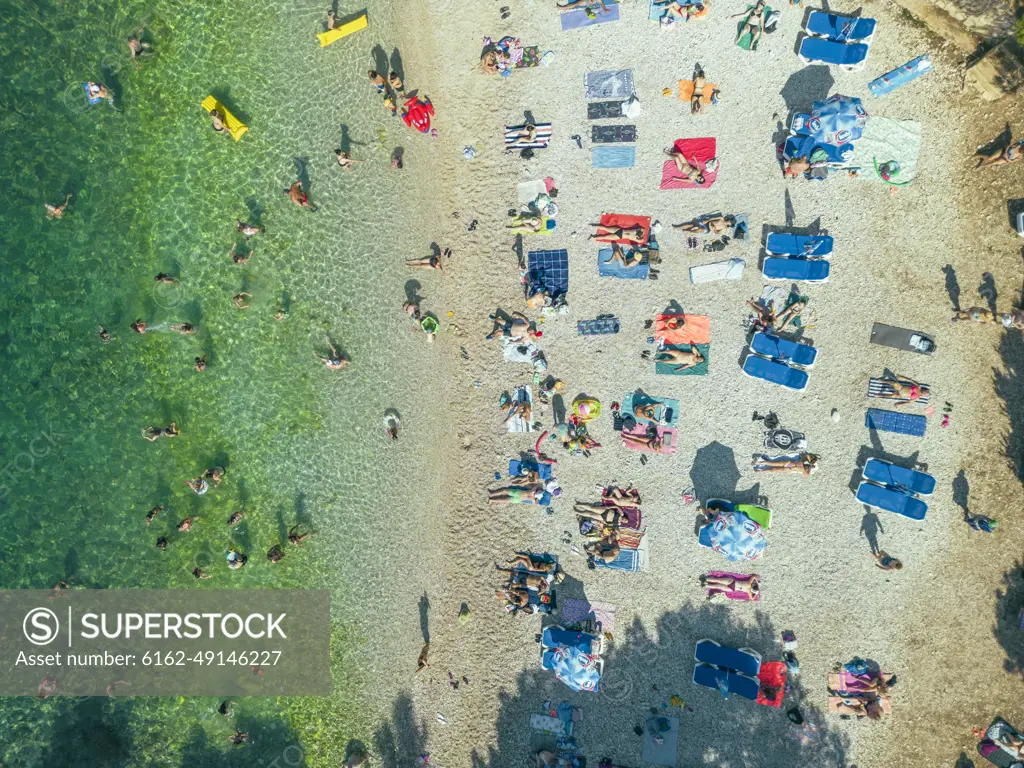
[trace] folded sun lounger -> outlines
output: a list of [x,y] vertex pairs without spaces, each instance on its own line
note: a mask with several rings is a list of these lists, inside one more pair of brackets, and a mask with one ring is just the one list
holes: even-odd
[[577,334],[583,336],[615,334],[619,332],[620,328],[620,321],[612,315],[602,315],[592,320],[577,321]]
[[816,360],[817,350],[812,346],[802,344],[770,334],[758,331],[752,338],[750,345],[750,349],[757,354],[771,359],[806,368],[812,367]]
[[863,472],[863,478],[878,484],[903,488],[919,496],[927,496],[932,494],[936,485],[935,478],[926,473],[916,470],[905,468],[877,458],[871,458],[866,462]]
[[807,373],[801,369],[790,366],[752,354],[748,354],[741,369],[746,375],[772,383],[794,391],[801,392],[806,389],[809,378]]
[[825,259],[809,259],[790,257],[771,257],[764,259],[762,266],[762,273],[765,278],[771,280],[803,281],[808,282],[826,282],[829,276],[831,266],[829,261]]
[[935,350],[935,342],[933,337],[921,332],[874,322],[872,328],[870,342],[874,344],[886,346],[897,349],[929,355],[933,354]]
[[[632,415],[637,421],[656,425],[669,426],[675,425],[678,420],[680,409],[680,401],[670,398],[662,398],[645,395],[636,395],[628,392],[622,399],[621,408],[621,413]],[[655,405],[655,419],[650,419],[638,417],[634,414],[634,407],[638,406]]]
[[[657,453],[666,454],[674,454],[676,450],[678,437],[676,429],[660,426],[656,428],[658,434],[662,439],[662,445],[661,450]],[[649,453],[655,453],[648,447],[629,443],[623,446],[629,449]],[[638,425],[632,430],[623,430],[624,433],[629,433],[643,435],[647,433],[647,425]]]
[[865,424],[867,428],[875,430],[920,437],[924,436],[927,425],[927,418],[923,415],[910,414],[871,408],[866,412]]
[[733,258],[728,260],[690,267],[689,274],[691,284],[698,284],[722,280],[741,280],[746,263],[740,258]]
[[754,678],[732,671],[721,669],[707,664],[699,663],[695,666],[692,680],[694,684],[720,691],[724,689],[730,694],[756,701],[760,688],[758,680]]
[[778,256],[794,256],[806,258],[828,256],[832,253],[834,242],[832,236],[807,236],[782,233],[771,233],[766,237],[765,251],[770,254]]
[[717,146],[715,138],[695,138],[693,139],[679,139],[674,144],[674,150],[680,151],[690,164],[694,164],[702,170],[705,182],[702,186],[688,180],[679,178],[680,174],[672,158],[667,159],[663,165],[660,185],[660,189],[710,188],[714,183],[721,165],[715,167],[715,171],[707,171],[707,161],[716,158],[716,150]]
[[[896,381],[890,379],[873,377],[869,380],[868,393],[868,398],[884,399],[894,403],[904,403],[915,402],[925,406],[929,405],[930,395],[920,395],[915,401],[908,398],[895,398],[886,396],[895,391],[893,386]],[[899,381],[903,383],[904,379]]]
[[805,29],[809,34],[838,42],[858,42],[870,39],[873,35],[877,23],[875,19],[840,16],[826,13],[821,11],[812,11],[808,18]]
[[893,488],[879,485],[863,480],[858,487],[856,499],[865,505],[891,512],[916,520],[924,520],[928,507],[926,502],[909,493]]
[[525,124],[517,126],[505,126],[504,141],[506,150],[516,150],[528,148],[546,148],[551,140],[553,132],[553,128],[551,123],[535,124],[536,132],[535,139],[531,142],[524,141],[524,139],[516,137],[517,132],[521,131],[526,128]]
[[722,645],[714,640],[704,639],[697,642],[695,648],[695,661],[727,669],[733,670],[745,675],[756,676],[761,666],[761,655],[750,649],[735,649]]
[[637,131],[635,125],[627,125],[615,124],[613,125],[596,125],[591,127],[591,141],[595,144],[624,143],[636,142],[637,138]]
[[933,70],[934,66],[929,55],[925,54],[883,75],[868,83],[868,87],[873,97],[877,98],[885,95]]
[[[709,316],[693,315],[676,315],[658,314],[655,319],[655,339],[660,344],[674,345],[705,344],[710,343],[710,320]],[[680,327],[670,328],[668,324],[671,318],[681,318],[684,322]]]
[[634,82],[632,70],[609,70],[605,71],[587,72],[585,76],[585,95],[587,99],[627,99],[634,95]]
[[[625,267],[621,262],[612,260],[613,252],[610,248],[598,250],[598,275],[604,277],[613,277],[623,279],[648,279],[650,266],[645,257],[643,261],[630,267]],[[626,254],[631,255],[631,251],[627,250]]]
[[710,344],[689,345],[685,344],[680,345],[670,344],[661,346],[660,349],[675,349],[689,351],[695,346],[705,360],[701,363],[677,370],[674,364],[667,362],[655,362],[655,373],[662,375],[675,375],[679,376],[694,375],[705,375],[709,374],[710,354]]
[[618,21],[620,17],[618,3],[613,4],[606,0],[607,11],[602,11],[598,5],[593,12],[593,16],[589,15],[588,8],[576,8],[560,14],[561,30],[566,31],[585,28],[609,22]]
[[589,120],[602,119],[611,119],[623,117],[622,108],[625,101],[619,100],[614,101],[594,102],[588,102],[587,107],[587,116]]
[[863,67],[868,55],[869,45],[858,43],[848,44],[811,36],[806,36],[800,44],[799,53],[800,58],[807,64],[824,64],[835,65],[847,71],[854,71]]
[[627,168],[634,167],[636,159],[636,147],[632,145],[598,145],[593,148],[592,155],[592,167],[604,169],[609,168]]

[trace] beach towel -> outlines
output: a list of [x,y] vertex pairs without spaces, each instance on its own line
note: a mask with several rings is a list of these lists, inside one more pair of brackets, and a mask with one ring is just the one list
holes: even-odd
[[[743,601],[750,601],[751,598],[744,592],[735,592],[721,589],[717,587],[707,587],[708,596],[721,593],[725,595],[727,599]],[[729,578],[744,581],[758,574],[738,574],[729,572],[715,571],[709,571],[706,575],[713,578]],[[761,601],[761,588],[763,588],[763,584],[759,583],[759,590],[757,595],[752,599],[755,601]],[[760,583],[760,577],[758,579]]]
[[[676,365],[668,362],[655,362],[655,373],[662,375],[686,376],[691,375],[707,375],[709,371],[710,355],[710,344],[697,344],[696,347],[703,357],[705,361],[676,371]],[[679,345],[663,345],[658,349],[674,349],[684,351],[690,351],[693,347],[687,344]]]
[[999,738],[1004,734],[1009,734],[1019,739],[1022,735],[1001,717],[996,717],[985,732],[985,738],[979,742],[977,749],[980,755],[999,768],[1011,768],[1017,761],[1009,752],[1001,747],[995,740]]
[[548,236],[553,234],[557,228],[557,223],[555,219],[545,216],[541,216],[541,227],[538,231],[526,226],[513,227],[507,230],[510,234],[521,234],[527,236]]
[[[641,262],[631,267],[625,267],[620,261],[612,261],[613,251],[608,248],[598,250],[598,275],[604,277],[613,277],[623,279],[647,279],[649,275],[649,265],[645,256]],[[626,256],[632,256],[634,249],[625,250]]]
[[572,722],[563,720],[558,717],[553,717],[549,715],[535,714],[530,715],[530,725],[531,729],[541,732],[557,736],[567,736],[571,734],[572,726]]
[[542,286],[552,298],[566,294],[568,290],[568,253],[566,249],[557,250],[541,250],[528,252],[528,276],[530,284]]
[[560,18],[562,31],[566,31],[584,28],[619,20],[619,5],[605,0],[608,11],[602,11],[599,5],[592,11],[593,16],[589,15],[587,7],[577,8],[561,13]]
[[592,157],[592,168],[629,168],[635,166],[636,154],[636,147],[632,145],[599,145],[593,148]]
[[521,477],[525,477],[529,471],[536,472],[541,480],[547,481],[552,479],[552,465],[545,463],[538,463],[534,461],[522,461],[517,459],[509,460],[508,472],[509,478]]
[[877,98],[885,95],[933,70],[934,66],[929,55],[924,54],[868,83],[868,87],[873,97]]
[[563,602],[559,620],[565,625],[579,623],[585,621],[592,621],[598,625],[601,631],[613,632],[615,627],[615,614],[616,608],[615,604],[600,602],[591,602],[587,600],[567,599]]
[[528,148],[546,148],[551,140],[553,131],[552,124],[536,124],[536,134],[533,142],[528,142],[524,139],[515,137],[516,133],[526,128],[525,124],[517,126],[506,126],[504,136],[506,151]]
[[[654,428],[662,439],[662,448],[656,453],[667,454],[673,454],[676,452],[678,437],[677,430],[669,427],[663,427],[659,426]],[[656,452],[646,446],[632,443],[625,443],[624,446],[629,449],[649,453],[654,453]],[[648,431],[647,425],[638,425],[631,430],[623,430],[624,434],[628,433],[640,435],[646,435]]]
[[640,558],[639,551],[635,549],[620,549],[619,553],[613,561],[609,562],[605,562],[595,559],[594,563],[596,568],[632,572],[638,572],[640,569]]
[[[642,235],[643,243],[647,242],[650,236],[651,218],[646,216],[638,216],[625,214],[609,213],[603,213],[599,220],[600,226],[604,228],[625,229],[636,228],[638,225],[643,230]],[[621,239],[610,242],[616,242],[622,245],[633,245],[632,241],[624,239]]]
[[930,355],[934,354],[935,348],[934,338],[922,332],[884,324],[877,322],[873,324],[870,339],[871,343],[901,350]]
[[620,143],[636,142],[637,138],[636,125],[594,125],[591,130],[591,142],[597,144]]
[[614,334],[619,332],[620,328],[620,321],[612,315],[600,315],[595,319],[578,321],[577,326],[578,335],[585,336]]
[[[887,399],[894,403],[901,403],[916,402],[922,405],[927,406],[930,400],[930,394],[919,396],[916,400],[912,401],[908,398],[900,398],[884,397],[894,392],[893,380],[873,377],[869,380],[868,393],[868,398],[872,398]],[[904,379],[899,381],[906,383]]]
[[928,421],[925,416],[871,408],[866,411],[865,426],[870,429],[919,437],[924,437]]
[[[787,670],[785,662],[763,662],[757,676],[760,686],[757,703],[764,706],[781,707],[784,698],[787,675]],[[766,692],[770,689],[775,691],[774,697],[769,697]]]
[[678,717],[670,717],[663,715],[653,715],[647,719],[644,728],[642,755],[642,760],[647,763],[674,768],[677,763],[677,757],[680,721]]
[[540,48],[537,46],[527,46],[522,49],[522,57],[514,63],[514,68],[519,69],[530,68],[534,68],[538,66],[541,60]]
[[[858,717],[865,716],[864,710],[857,707],[857,702],[864,703],[864,700],[850,697],[845,698],[834,696],[830,696],[828,700],[828,713]],[[885,714],[892,714],[891,696],[881,696],[876,699],[882,712]]]
[[[753,36],[749,31],[745,31],[741,37],[736,41],[736,45],[747,51],[757,50],[760,41],[764,39],[765,35],[764,25],[772,14],[772,8],[766,5],[763,8],[761,34],[756,45],[752,45]],[[756,6],[751,5],[746,8],[747,13],[740,21],[736,29],[737,34],[744,29],[751,12]]]
[[[642,519],[642,513],[638,507],[617,507],[622,516],[620,520],[620,528],[627,529],[639,532]],[[606,502],[604,506],[609,506]]]
[[587,116],[589,120],[602,119],[611,119],[623,117],[622,108],[624,101],[619,100],[617,101],[593,102],[588,102],[587,107]]
[[[678,80],[678,86],[679,92],[678,99],[681,101],[690,102],[693,97],[694,89],[694,82],[691,80]],[[706,83],[702,90],[702,95],[705,106],[711,106],[713,93],[718,89],[717,85],[712,83]]]
[[[708,344],[710,340],[710,317],[698,315],[676,315],[658,314],[655,319],[655,338],[658,343],[672,345]],[[674,318],[680,318],[684,321],[681,326],[674,328],[669,328],[669,321]]]
[[538,196],[547,194],[547,186],[543,180],[522,182],[517,185],[517,199],[520,205],[526,206],[531,204],[536,200]]
[[861,169],[857,179],[879,182],[886,182],[876,169],[884,163],[895,162],[899,167],[899,172],[891,178],[891,183],[906,185],[914,179],[922,138],[920,123],[908,120],[896,120],[872,115],[865,126],[861,138],[855,142],[853,153],[847,165]]
[[632,70],[610,70],[585,73],[585,94],[587,99],[627,99],[634,94],[634,83]]
[[[527,433],[533,431],[532,413],[530,419],[520,415],[508,419],[505,421],[507,432],[512,433]],[[532,404],[532,395],[530,386],[526,385],[518,388],[515,392],[512,398],[513,410],[518,406],[524,403]]]
[[727,260],[691,267],[689,271],[690,280],[692,284],[697,284],[723,280],[741,280],[746,263],[740,257]]
[[538,358],[542,356],[540,349],[532,341],[526,340],[515,342],[506,337],[502,337],[501,340],[503,358],[508,362],[533,364]]
[[[680,412],[680,401],[670,398],[663,398],[642,394],[627,393],[623,397],[621,405],[621,413],[631,415],[639,422],[657,425],[674,426],[678,420]],[[637,406],[645,406],[654,404],[655,408],[653,419],[636,416],[633,409]]]
[[674,144],[674,149],[681,152],[686,160],[702,170],[705,182],[702,186],[684,179],[677,178],[680,174],[673,159],[666,160],[663,166],[660,185],[660,189],[708,188],[713,185],[720,167],[716,166],[714,171],[707,171],[707,162],[716,157],[716,140],[712,138],[696,138],[694,139],[679,139]]
[[643,539],[644,534],[642,532],[630,529],[619,528],[617,532],[617,541],[621,547],[631,549],[638,549]]

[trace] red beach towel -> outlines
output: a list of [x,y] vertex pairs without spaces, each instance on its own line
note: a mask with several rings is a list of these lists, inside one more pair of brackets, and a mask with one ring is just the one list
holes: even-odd
[[[605,227],[618,228],[629,228],[639,226],[643,227],[643,243],[647,243],[650,232],[651,218],[644,216],[636,216],[623,214],[605,213],[600,217],[600,224]],[[613,241],[620,244],[631,244],[631,241],[624,239]]]
[[679,172],[673,159],[667,160],[663,167],[660,189],[707,188],[712,186],[717,176],[718,166],[713,173],[705,171],[707,161],[716,157],[716,138],[711,138],[678,139],[674,144],[674,149],[682,152],[686,160],[692,164],[696,161],[696,165],[704,172],[705,183],[701,185],[679,178]]

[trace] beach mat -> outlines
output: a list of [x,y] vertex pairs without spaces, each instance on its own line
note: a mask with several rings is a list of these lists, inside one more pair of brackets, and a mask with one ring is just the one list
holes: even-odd
[[[643,742],[642,761],[671,768],[676,767],[679,733],[679,718],[659,714],[651,716],[645,724]],[[660,721],[666,722],[669,730],[658,732],[662,743],[656,743],[649,729]]]
[[868,393],[868,398],[874,398],[885,399],[893,403],[901,403],[916,402],[924,406],[928,406],[930,399],[930,395],[921,396],[917,400],[913,401],[907,398],[901,398],[897,399],[882,397],[893,391],[893,380],[873,377],[869,380]]
[[[517,416],[506,420],[505,425],[508,433],[528,433],[533,431],[532,413],[530,420],[522,416]],[[532,395],[530,385],[526,385],[518,388],[513,396],[513,407],[521,405],[523,402],[532,404]]]
[[740,257],[727,260],[691,267],[689,271],[690,280],[692,284],[697,284],[722,280],[741,280],[746,263]]
[[[696,347],[704,358],[704,362],[680,370],[676,370],[673,364],[665,362],[655,362],[655,373],[662,375],[687,376],[696,375],[706,375],[709,373],[710,353],[710,344],[697,344]],[[693,347],[687,344],[677,345],[664,345],[660,348],[667,349],[675,349],[683,351],[689,351]]]
[[846,165],[860,168],[860,173],[856,179],[880,182],[884,181],[876,170],[877,166],[890,161],[896,161],[899,165],[899,174],[892,180],[902,185],[914,180],[922,138],[920,122],[905,120],[896,120],[872,115],[864,127],[862,136],[854,144],[853,154]]
[[534,202],[539,195],[547,193],[547,186],[543,180],[522,182],[517,185],[517,200],[522,205],[528,205]]
[[[618,261],[612,261],[613,251],[608,248],[598,250],[598,274],[602,277],[612,277],[622,279],[647,279],[649,275],[649,266],[645,256],[643,261],[631,267],[625,267]],[[631,255],[631,251],[626,251],[627,255]]]
[[[660,426],[655,428],[658,434],[663,437],[661,450],[657,452],[663,454],[675,454],[678,440],[677,430],[673,428]],[[642,425],[638,424],[633,430],[623,430],[624,433],[629,433],[641,435],[647,435],[647,425]],[[627,449],[649,453],[656,453],[645,446],[629,444],[623,444]]]
[[680,174],[673,159],[666,160],[663,166],[660,185],[660,189],[708,188],[713,185],[720,167],[716,167],[715,171],[711,172],[706,171],[707,161],[716,157],[716,140],[712,138],[697,138],[695,139],[679,139],[674,144],[674,149],[682,152],[687,162],[697,165],[703,172],[705,182],[702,186],[684,179],[675,178]]
[[550,296],[559,296],[568,292],[568,252],[565,248],[558,250],[541,250],[528,252],[528,277],[530,282],[542,285],[547,291]]
[[873,97],[877,98],[885,95],[933,70],[934,66],[929,55],[924,54],[868,83],[868,87]]
[[595,559],[594,563],[596,568],[601,569],[616,570],[628,572],[638,572],[640,569],[640,558],[639,551],[635,549],[620,549],[619,553],[614,560],[608,563]]
[[[745,592],[734,592],[720,589],[716,587],[708,587],[707,591],[709,595],[719,594],[724,594],[728,599],[742,601],[751,601]],[[720,578],[729,578],[741,580],[745,580],[758,574],[738,574],[729,572],[715,571],[710,571],[705,574],[709,577]],[[761,588],[760,577],[758,577],[759,583],[759,589],[758,594],[752,599],[759,602],[761,598]]]
[[[1011,768],[1018,761],[986,736],[977,746],[979,754],[991,763],[999,768]],[[1018,738],[1022,735],[1002,717],[996,717],[986,730],[986,734],[995,726],[999,726],[1005,729]]]
[[587,116],[589,120],[623,118],[622,108],[625,102],[621,100],[615,101],[593,102],[587,102]]
[[[691,80],[678,80],[678,100],[688,102],[692,99],[694,91],[694,82]],[[717,89],[717,85],[710,83],[706,83],[702,90],[702,95],[705,106],[710,106],[713,92]]]
[[589,16],[587,8],[577,8],[560,14],[561,31],[580,29],[619,20],[619,4],[606,3],[608,11],[602,11],[598,5],[595,9],[594,16]]
[[[911,352],[930,355],[934,354],[934,338],[922,332],[875,322],[873,325],[870,338],[871,343]],[[931,342],[932,348],[928,351],[922,352],[912,344],[911,340],[913,336],[918,336]]]
[[580,623],[584,621],[592,621],[599,625],[602,631],[613,632],[615,627],[615,617],[616,605],[611,603],[591,602],[587,600],[567,599],[563,601],[559,619],[563,625]]
[[589,72],[585,74],[585,94],[587,99],[627,99],[634,94],[634,82],[632,69]]
[[583,336],[615,334],[620,331],[620,321],[612,315],[602,315],[592,320],[582,320],[577,322],[577,334]]
[[620,143],[636,142],[637,138],[637,131],[635,125],[594,125],[591,130],[591,142],[597,144]]
[[592,159],[592,168],[630,168],[635,166],[636,152],[636,147],[631,145],[599,145],[593,148]]
[[533,68],[537,67],[542,59],[539,46],[527,46],[522,49],[523,53],[522,57],[519,61],[515,63],[514,68],[518,69]]
[[[643,228],[643,240],[645,244],[648,240],[650,235],[651,218],[647,216],[640,216],[628,214],[608,213],[604,213],[600,216],[599,223],[602,227],[609,228],[619,228],[623,229],[632,228],[639,226]],[[631,241],[624,239],[613,241],[623,245],[634,245]]]
[[552,124],[547,123],[545,124],[535,124],[536,134],[533,142],[526,143],[522,143],[522,139],[515,138],[515,134],[525,128],[525,124],[516,126],[505,126],[504,141],[506,148],[512,148],[516,150],[527,148],[546,148],[551,140],[553,132]]
[[[710,320],[709,316],[693,315],[674,315],[658,314],[655,319],[655,337],[658,343],[665,345],[679,344],[683,345],[696,344],[710,344]],[[668,328],[667,321],[671,318],[683,318],[684,324],[677,328]]]
[[923,437],[926,431],[927,423],[927,418],[922,415],[909,414],[872,408],[867,411],[865,419],[865,426],[870,429],[919,437]]

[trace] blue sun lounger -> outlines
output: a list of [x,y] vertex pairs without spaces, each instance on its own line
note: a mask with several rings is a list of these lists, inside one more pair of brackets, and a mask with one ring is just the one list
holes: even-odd
[[694,669],[692,682],[697,685],[715,690],[724,691],[756,702],[758,696],[760,685],[757,679],[731,671],[704,664],[697,664]]
[[857,489],[856,499],[860,502],[869,506],[898,514],[914,520],[924,520],[928,507],[927,503],[912,494],[895,488],[882,486],[868,481],[862,481]]
[[935,478],[926,473],[898,466],[886,461],[872,457],[866,463],[863,472],[863,479],[880,485],[904,489],[918,496],[927,496],[933,493],[936,483]]
[[805,29],[808,34],[838,42],[859,42],[869,40],[873,35],[877,24],[876,19],[839,16],[825,13],[821,11],[813,11],[808,18]]
[[849,142],[841,145],[821,144],[816,142],[814,138],[807,134],[796,134],[788,138],[783,150],[783,156],[787,159],[804,156],[810,156],[813,150],[820,149],[825,152],[829,163],[839,165],[847,163],[852,157],[854,149],[854,144]]
[[746,375],[779,385],[785,388],[800,392],[806,389],[809,378],[807,373],[801,369],[791,367],[785,364],[763,358],[753,354],[748,354],[741,368]]
[[860,43],[848,44],[811,36],[806,36],[800,44],[799,53],[800,58],[807,64],[816,64],[820,63],[838,66],[847,71],[853,71],[861,68],[866,61],[870,46]]
[[540,464],[533,462],[523,462],[519,460],[510,460],[508,472],[510,477],[518,477],[525,476],[527,472],[533,471],[538,472],[539,479],[547,481],[551,479],[552,475],[552,466],[549,464]]
[[824,259],[811,259],[780,257],[771,257],[765,259],[762,266],[762,272],[764,277],[770,280],[782,280],[816,282],[826,282],[830,273],[830,262]]
[[760,655],[748,648],[740,649],[729,648],[709,639],[702,639],[696,643],[694,661],[736,671],[744,675],[756,676],[760,670],[761,660]]
[[812,346],[802,344],[767,333],[759,332],[752,337],[750,348],[756,354],[781,362],[806,368],[812,367],[816,360],[817,350]]
[[926,431],[927,423],[927,417],[923,415],[911,414],[872,408],[867,410],[865,421],[865,426],[870,429],[919,437],[923,437]]
[[773,255],[800,256],[805,258],[814,257],[825,257],[831,254],[833,250],[834,241],[831,236],[810,236],[779,233],[772,233],[767,236],[765,247],[766,252]]

